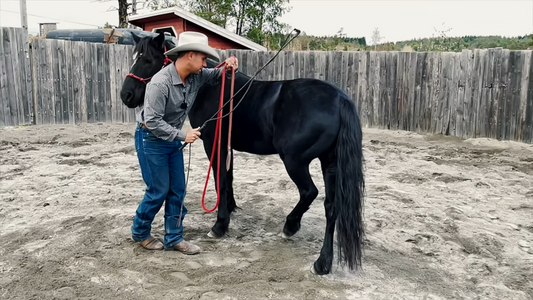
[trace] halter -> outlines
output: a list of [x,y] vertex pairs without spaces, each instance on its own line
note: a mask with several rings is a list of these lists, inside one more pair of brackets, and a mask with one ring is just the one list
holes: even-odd
[[[131,77],[136,79],[146,84],[150,81],[153,76],[152,76],[145,78],[140,77],[132,73],[130,73],[125,76],[127,77]],[[166,54],[165,57],[162,68],[173,62]],[[164,47],[164,52],[166,52],[167,51],[166,44]]]

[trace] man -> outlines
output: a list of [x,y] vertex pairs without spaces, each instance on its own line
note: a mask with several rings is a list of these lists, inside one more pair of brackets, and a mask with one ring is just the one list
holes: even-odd
[[[132,236],[143,248],[151,250],[177,250],[187,254],[196,254],[200,252],[200,247],[184,240],[182,222],[187,210],[183,203],[185,192],[185,184],[183,152],[178,150],[183,141],[191,144],[199,138],[201,132],[197,129],[183,130],[182,126],[201,86],[205,84],[217,84],[222,75],[222,69],[206,68],[206,58],[209,57],[219,61],[218,53],[208,45],[207,35],[195,32],[184,32],[179,35],[178,45],[164,54],[178,53],[178,60],[159,71],[151,80],[147,86],[143,106],[137,116],[139,124],[136,130],[135,143],[143,179],[147,186],[144,197],[138,207],[133,221]],[[152,221],[165,200],[165,235],[163,243],[150,234]],[[227,68],[238,68],[238,61],[234,56],[225,60]]]

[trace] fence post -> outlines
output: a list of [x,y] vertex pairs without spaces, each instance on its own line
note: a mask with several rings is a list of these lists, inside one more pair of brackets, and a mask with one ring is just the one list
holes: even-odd
[[25,66],[27,71],[26,75],[30,77],[30,81],[28,85],[28,95],[31,96],[31,102],[32,106],[31,110],[33,114],[32,117],[32,124],[37,126],[37,110],[36,95],[35,80],[36,82],[35,74],[33,54],[33,43],[29,42],[29,37],[30,36],[26,35],[27,45],[26,51],[29,63],[25,64]]

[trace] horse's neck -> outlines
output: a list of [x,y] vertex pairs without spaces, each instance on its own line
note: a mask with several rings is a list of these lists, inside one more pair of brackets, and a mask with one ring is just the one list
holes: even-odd
[[236,75],[235,78],[235,84],[236,88],[238,86],[239,88],[244,85],[247,85],[249,82],[250,77],[240,76]]
[[237,87],[237,85],[241,86],[250,84],[250,80],[252,85],[259,83],[264,82],[263,80],[258,80],[257,78],[253,78],[252,80],[252,76],[246,75],[243,73],[239,74],[236,74],[235,84]]

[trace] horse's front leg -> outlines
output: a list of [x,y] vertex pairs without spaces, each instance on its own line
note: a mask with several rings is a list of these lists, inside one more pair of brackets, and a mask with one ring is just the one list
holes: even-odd
[[[218,162],[218,155],[215,147],[215,154],[213,161],[212,169],[216,191],[218,192],[217,186],[220,190],[219,194],[220,198],[218,204],[217,219],[214,225],[208,235],[210,237],[219,238],[224,236],[228,231],[230,220],[230,207],[233,211],[235,204],[233,197],[232,189],[228,188],[232,183],[232,174],[226,170],[227,149],[221,144],[220,165]],[[209,141],[204,141],[204,148],[206,153],[209,158],[211,157],[213,144]],[[217,177],[218,168],[220,168],[219,181]]]
[[228,200],[228,213],[230,214],[238,209],[240,209],[237,205],[234,197],[233,184],[233,150],[231,150],[230,157],[230,163],[229,168],[227,172],[226,179],[226,188]]

